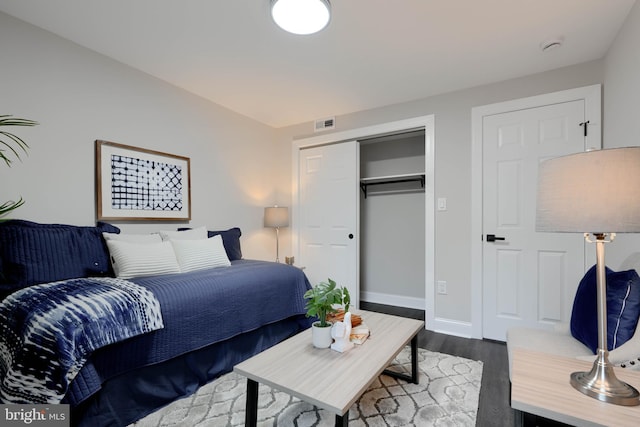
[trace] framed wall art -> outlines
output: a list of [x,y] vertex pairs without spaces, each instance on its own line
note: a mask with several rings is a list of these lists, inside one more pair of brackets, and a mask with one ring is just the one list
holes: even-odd
[[96,176],[97,216],[98,220],[145,220],[170,221],[191,220],[190,176],[190,158],[101,140],[96,140]]

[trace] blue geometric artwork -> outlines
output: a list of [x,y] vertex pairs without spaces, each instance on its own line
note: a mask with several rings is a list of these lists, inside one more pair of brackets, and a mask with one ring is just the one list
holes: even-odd
[[178,165],[111,154],[111,204],[113,209],[122,210],[180,211],[183,209],[182,191],[183,187],[183,176],[182,167]]

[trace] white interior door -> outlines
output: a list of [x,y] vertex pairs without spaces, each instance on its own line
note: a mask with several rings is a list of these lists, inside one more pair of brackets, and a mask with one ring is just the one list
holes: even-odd
[[331,277],[340,286],[346,286],[350,293],[353,307],[357,308],[359,304],[358,268],[358,243],[359,161],[357,140],[343,143],[304,148],[299,151],[299,219],[298,225],[299,241],[299,265],[305,267],[305,272],[312,286]]
[[[583,236],[578,234],[560,233],[536,233],[535,226],[538,163],[548,158],[584,151],[586,140],[581,125],[585,120],[585,100],[567,102],[486,116],[483,120],[483,337],[505,341],[507,328],[518,326],[548,328],[557,322],[569,321],[574,294],[585,267]],[[492,241],[489,235],[505,239]]]

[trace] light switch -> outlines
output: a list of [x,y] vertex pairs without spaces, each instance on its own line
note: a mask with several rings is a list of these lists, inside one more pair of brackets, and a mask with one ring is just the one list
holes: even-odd
[[447,209],[447,199],[445,198],[438,198],[437,201],[437,207],[438,211],[446,211]]
[[447,282],[445,281],[437,281],[437,293],[442,295],[446,295],[447,293]]

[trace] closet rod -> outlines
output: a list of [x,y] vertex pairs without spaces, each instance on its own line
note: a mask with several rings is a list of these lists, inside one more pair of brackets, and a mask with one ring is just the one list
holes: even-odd
[[424,174],[419,176],[407,178],[393,178],[383,179],[377,180],[373,182],[362,182],[361,180],[360,187],[364,194],[365,200],[367,197],[367,187],[374,185],[379,185],[395,183],[414,182],[421,182],[421,188],[424,188],[425,178]]

